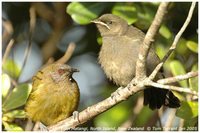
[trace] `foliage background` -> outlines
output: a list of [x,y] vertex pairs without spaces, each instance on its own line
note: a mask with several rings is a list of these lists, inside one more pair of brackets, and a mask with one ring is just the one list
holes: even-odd
[[[91,24],[90,21],[105,13],[112,13],[125,19],[129,23],[145,32],[147,31],[153,19],[159,4],[160,3],[134,2],[89,2],[85,3],[81,2],[61,3],[48,2],[44,3],[2,2],[2,21],[11,23],[14,31],[8,36],[5,25],[2,25],[2,34],[6,36],[2,38],[2,53],[4,54],[5,50],[10,39],[14,38],[15,42],[8,59],[2,66],[2,109],[3,113],[2,118],[3,130],[11,131],[16,130],[20,131],[24,129],[27,122],[23,108],[27,98],[31,90],[31,78],[47,60],[51,57],[58,59],[63,55],[70,42],[76,42],[76,48],[74,53],[68,64],[80,70],[81,71],[73,76],[78,83],[81,93],[81,99],[78,111],[85,109],[85,108],[102,100],[109,96],[117,87],[111,82],[107,80],[98,63],[98,55],[101,45],[101,37],[94,24]],[[130,98],[126,101],[119,104],[107,111],[99,115],[81,126],[86,127],[89,131],[91,127],[98,127],[101,131],[103,127],[107,127],[107,130],[117,130],[118,126],[124,129],[131,130],[129,127],[141,127],[147,130],[147,127],[158,127],[157,130],[161,130],[159,123],[158,111],[153,111],[142,105],[143,97],[142,93],[138,93]],[[197,3],[192,20],[179,42],[178,47],[174,53],[166,63],[164,67],[166,77],[178,75],[193,71],[198,71],[198,5]],[[177,110],[166,108],[161,108],[161,115],[160,120],[164,128],[168,123],[172,130],[180,130],[175,127],[182,127],[183,130],[197,130],[198,122],[198,100],[193,100],[190,95],[175,92],[181,101],[183,105]],[[160,58],[164,56],[171,44],[176,34],[183,24],[187,16],[189,9],[191,3],[180,2],[170,3],[168,15],[165,19],[154,44],[155,49]],[[32,5],[35,9],[37,14],[37,19],[34,31],[31,50],[23,69],[22,66],[24,59],[24,55],[25,51],[28,46],[29,26],[29,9]],[[184,87],[189,87],[198,92],[198,78],[191,78],[191,79],[179,82],[176,85]]]

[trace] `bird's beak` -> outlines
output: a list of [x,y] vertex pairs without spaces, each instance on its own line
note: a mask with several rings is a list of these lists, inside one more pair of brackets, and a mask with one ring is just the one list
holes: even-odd
[[110,30],[110,27],[105,23],[97,19],[93,20],[90,22],[97,24],[103,25],[104,26],[108,29]]
[[72,73],[77,72],[79,72],[79,70],[75,68],[71,68],[70,72]]

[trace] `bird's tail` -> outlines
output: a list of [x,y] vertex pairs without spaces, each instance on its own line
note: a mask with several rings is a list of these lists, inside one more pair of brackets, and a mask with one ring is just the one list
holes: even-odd
[[165,89],[154,88],[150,87],[152,88],[148,88],[144,90],[144,105],[149,105],[149,106],[152,110],[154,109],[158,109],[163,105],[167,106],[171,108],[176,108],[180,107],[180,102],[178,98],[170,91]]

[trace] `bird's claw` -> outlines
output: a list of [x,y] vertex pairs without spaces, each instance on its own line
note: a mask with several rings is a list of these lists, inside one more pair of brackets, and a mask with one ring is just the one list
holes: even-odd
[[120,93],[119,93],[122,88],[123,90],[123,87],[120,87],[120,88],[116,90],[116,91],[111,94],[111,98],[113,98],[117,96],[120,96]]
[[48,131],[48,129],[43,123],[39,122],[39,125],[40,131]]
[[78,111],[74,111],[73,114],[73,119],[79,122],[80,122],[79,119],[79,112]]

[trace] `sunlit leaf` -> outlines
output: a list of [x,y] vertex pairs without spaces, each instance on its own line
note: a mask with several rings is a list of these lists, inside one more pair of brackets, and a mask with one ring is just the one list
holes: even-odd
[[187,54],[188,50],[187,46],[186,45],[187,41],[183,38],[181,38],[178,43],[177,45],[176,52],[179,54],[183,55]]
[[129,25],[132,24],[137,21],[137,11],[135,6],[132,2],[131,5],[129,2],[128,4],[122,3],[116,3],[113,8],[112,10],[112,14],[116,15],[122,18],[127,21]]
[[11,118],[25,118],[26,114],[25,116],[25,111],[23,110],[14,110],[12,111],[11,111],[7,113],[4,114],[4,116]]
[[198,53],[198,44],[196,42],[192,41],[187,41],[186,45],[187,45],[188,48],[192,51],[196,53]]
[[[190,88],[191,88],[196,91],[198,91],[198,76],[196,77],[190,78],[189,81]],[[198,64],[197,64],[193,65],[193,66],[191,71],[195,71],[194,72],[198,71]]]
[[98,38],[97,36],[97,41],[99,45],[102,45],[102,37],[100,35]]
[[14,109],[21,106],[25,104],[28,97],[30,93],[32,88],[30,84],[22,84],[13,89],[11,93],[8,97],[3,104],[3,109],[4,111],[8,111],[12,109]]
[[196,117],[198,114],[198,102],[193,102],[189,101],[191,102],[183,102],[182,101],[181,106],[178,110],[177,108],[176,116],[177,116],[186,120],[192,118]]
[[[184,66],[181,62],[177,60],[174,60],[170,62],[170,66],[173,76],[181,75],[182,74],[186,74],[186,72]],[[188,87],[188,82],[185,80],[181,81],[179,81],[179,84],[183,87]]]
[[23,131],[22,127],[21,127],[16,124],[11,123],[3,122],[3,124],[5,128],[5,130],[10,131]]
[[102,3],[98,2],[100,3],[86,3],[82,2],[82,3],[77,2],[74,2],[70,3],[67,7],[66,12],[71,15],[72,18],[76,23],[81,24],[89,24],[91,20],[92,20],[98,17],[103,10],[108,6],[108,4]]
[[149,3],[149,5],[142,4],[142,6],[138,6],[137,9],[138,21],[135,23],[137,27],[138,27],[143,30],[147,30],[151,24],[155,15],[156,11],[152,6],[151,7]]
[[166,25],[162,25],[160,29],[159,28],[159,33],[164,37],[167,39],[170,39],[172,36],[172,34],[168,27]]
[[2,89],[2,95],[4,99],[6,95],[7,95],[11,85],[11,81],[8,75],[4,73],[3,75],[2,73],[2,87],[1,85]]
[[13,60],[9,59],[7,59],[3,65],[3,71],[4,71],[10,75],[11,77],[16,78],[19,76],[20,72],[20,68]]
[[162,45],[161,44],[157,44],[156,47],[156,52],[160,59],[161,59],[165,56],[166,52],[167,49]]

